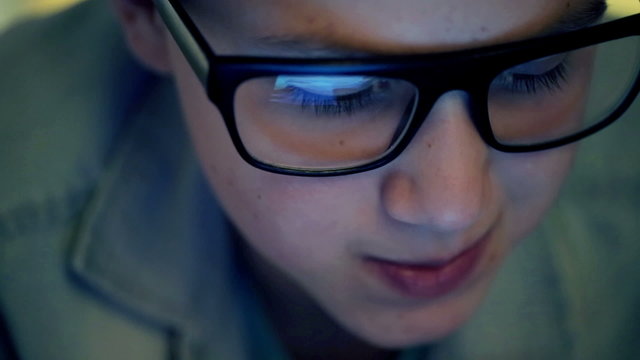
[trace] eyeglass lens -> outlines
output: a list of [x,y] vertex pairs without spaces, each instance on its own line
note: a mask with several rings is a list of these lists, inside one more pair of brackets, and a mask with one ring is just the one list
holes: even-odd
[[516,66],[505,71],[495,78],[490,87],[488,99],[488,113],[493,133],[499,142],[505,145],[532,145],[558,139],[575,134],[604,120],[618,107],[631,89],[640,69],[640,40],[638,36],[633,36],[542,58]]
[[255,158],[274,165],[310,168],[324,168],[356,166],[380,157],[393,147],[404,130],[403,126],[412,115],[418,95],[415,86],[404,80],[374,77],[350,76],[281,75],[272,77],[256,78],[244,83],[238,88],[235,99],[235,116],[239,133],[245,147]]

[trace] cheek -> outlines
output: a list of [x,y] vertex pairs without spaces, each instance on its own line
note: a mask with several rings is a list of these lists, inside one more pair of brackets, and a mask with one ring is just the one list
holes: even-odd
[[[234,203],[229,203],[227,208],[239,227],[245,234],[247,239],[257,250],[274,263],[289,269],[306,270],[339,268],[338,264],[348,255],[348,245],[347,240],[351,231],[349,227],[360,222],[357,217],[365,218],[367,215],[359,213],[356,208],[363,202],[354,191],[348,178],[321,179],[299,178],[265,173],[257,175],[259,181],[253,189],[254,193],[248,198],[240,193],[235,195],[243,198],[245,209],[239,209]],[[253,214],[247,214],[246,208]]]
[[566,146],[561,148],[526,154],[498,154],[496,162],[496,175],[505,193],[505,215],[507,219],[505,223],[511,239],[520,239],[532,231],[542,218],[544,214],[553,203],[557,196],[560,188],[572,165],[575,152],[575,146]]
[[173,71],[187,126],[202,169],[218,200],[230,218],[244,234],[256,239],[256,234],[264,234],[266,238],[278,238],[271,235],[274,224],[265,220],[263,214],[280,211],[275,206],[273,193],[264,189],[269,176],[246,164],[236,151],[220,113],[207,97],[204,89],[176,48],[175,43],[171,42],[170,46],[172,57]]
[[221,204],[233,222],[257,251],[273,262],[288,268],[305,269],[337,262],[344,253],[345,245],[341,241],[348,230],[339,220],[348,217],[352,220],[348,224],[358,223],[353,214],[361,214],[356,208],[375,208],[364,203],[367,198],[359,198],[361,192],[353,192],[356,177],[346,177],[325,179],[296,177],[273,174],[254,168],[241,159],[231,141],[219,111],[210,102],[201,86],[182,59],[176,58],[175,74],[186,121],[202,167],[208,180]]

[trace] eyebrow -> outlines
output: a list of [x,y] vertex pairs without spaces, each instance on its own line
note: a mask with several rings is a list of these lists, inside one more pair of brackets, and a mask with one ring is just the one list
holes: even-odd
[[591,26],[599,22],[603,17],[607,9],[607,5],[605,0],[590,0],[587,4],[581,5],[579,9],[568,13],[558,22],[551,29],[550,33],[558,33],[572,31]]
[[[308,57],[366,57],[378,54],[369,50],[355,48],[352,46],[347,46],[328,42],[327,39],[317,36],[302,34],[296,35],[270,35],[253,38],[253,42],[261,48],[271,51],[288,55],[298,55]],[[591,26],[598,23],[603,17],[607,9],[606,0],[589,0],[586,4],[580,4],[578,8],[567,13],[551,27],[547,29],[542,33],[536,35],[547,35],[572,31]]]

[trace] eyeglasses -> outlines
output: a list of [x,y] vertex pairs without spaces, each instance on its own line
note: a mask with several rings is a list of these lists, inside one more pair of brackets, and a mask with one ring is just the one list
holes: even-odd
[[544,150],[574,142],[600,130],[621,116],[631,104],[640,90],[640,13],[603,24],[543,37],[474,49],[419,55],[340,58],[290,58],[216,55],[183,7],[175,0],[156,0],[159,13],[207,91],[209,98],[219,109],[234,145],[242,158],[255,167],[275,173],[305,176],[330,176],[350,174],[374,169],[389,163],[403,151],[426,120],[433,105],[444,93],[459,90],[464,91],[467,110],[481,138],[494,149],[505,152],[526,152]]

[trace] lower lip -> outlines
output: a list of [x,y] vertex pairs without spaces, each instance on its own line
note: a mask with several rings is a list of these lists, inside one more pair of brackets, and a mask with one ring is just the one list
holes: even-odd
[[489,241],[488,233],[480,239],[477,243],[445,264],[435,266],[429,265],[410,265],[374,259],[366,259],[365,263],[381,280],[402,295],[415,298],[438,298],[450,293],[464,283],[471,276]]

